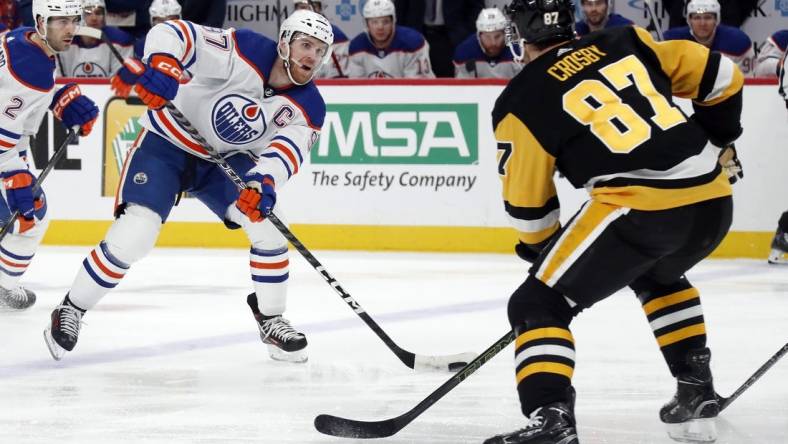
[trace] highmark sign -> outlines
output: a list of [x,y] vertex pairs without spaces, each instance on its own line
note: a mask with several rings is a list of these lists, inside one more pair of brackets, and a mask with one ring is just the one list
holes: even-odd
[[318,146],[311,151],[311,163],[316,164],[369,164],[410,165],[436,164],[447,165],[468,165],[478,163],[478,104],[329,104]]

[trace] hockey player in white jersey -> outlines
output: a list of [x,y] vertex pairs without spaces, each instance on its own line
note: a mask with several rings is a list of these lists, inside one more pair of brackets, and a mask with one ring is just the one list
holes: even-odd
[[687,3],[686,16],[688,26],[669,29],[664,34],[664,40],[686,40],[695,41],[705,46],[711,50],[720,52],[735,62],[745,76],[752,76],[755,55],[751,39],[741,29],[720,23],[721,9],[718,0],[692,0]]
[[757,77],[774,77],[778,75],[779,68],[780,63],[788,48],[788,29],[784,29],[773,33],[766,41],[760,50],[757,58],[754,75]]
[[[135,90],[148,109],[140,121],[143,127],[125,161],[116,200],[115,221],[102,241],[86,258],[64,300],[51,313],[51,324],[45,329],[45,339],[54,359],[59,359],[76,345],[82,316],[123,279],[130,267],[153,248],[161,227],[165,223],[179,193],[186,192],[203,202],[229,229],[243,228],[250,241],[250,272],[253,289],[247,300],[254,314],[262,341],[268,345],[272,358],[302,362],[306,360],[306,338],[283,318],[288,278],[288,250],[286,240],[265,217],[277,205],[277,190],[301,169],[302,162],[318,138],[325,115],[325,104],[311,78],[329,58],[333,37],[328,20],[310,11],[296,11],[282,23],[277,42],[249,30],[215,29],[176,19],[156,26],[149,32]],[[249,187],[240,192],[211,159],[204,148],[181,127],[164,107],[170,99],[200,133],[245,180]],[[185,70],[192,78],[187,84],[178,84]]]
[[454,56],[455,78],[498,78],[509,79],[515,76],[523,67],[519,64],[514,63],[512,53],[507,49],[504,31],[507,25],[508,20],[499,8],[486,8],[479,13],[476,23],[477,32],[459,44],[455,51]]
[[[143,69],[140,60],[144,54],[144,50],[145,42],[147,38],[147,34],[135,40],[133,47],[133,56],[125,59],[124,64],[112,77],[110,82],[111,88],[118,97],[124,98],[128,97],[135,82],[137,77],[126,65],[135,66],[135,70]],[[150,18],[151,27],[169,20],[177,20],[181,18],[181,5],[175,0],[153,0],[148,10]]]
[[0,36],[0,161],[0,177],[2,181],[2,195],[0,199],[0,220],[5,221],[18,209],[20,216],[13,228],[0,242],[0,309],[20,310],[30,307],[35,301],[35,294],[19,285],[19,280],[31,262],[48,225],[46,198],[42,190],[33,195],[36,178],[30,171],[26,159],[30,136],[36,134],[48,108],[68,127],[80,126],[82,135],[89,134],[98,114],[98,108],[90,99],[82,95],[77,84],[68,84],[56,90],[54,80],[55,63],[52,57],[70,45],[81,18],[80,0],[34,0],[32,8],[37,28],[21,27]]
[[[114,56],[110,49],[104,41],[90,37],[79,35],[74,40],[74,44],[57,56],[59,68],[57,73],[62,77],[110,77],[120,69],[122,65]],[[124,57],[132,56],[134,37],[118,28],[105,25],[106,6],[104,0],[83,0],[84,24],[89,27],[102,30],[110,41]]]
[[[347,68],[348,58],[349,40],[344,32],[333,23],[331,23],[334,40],[332,47],[331,58],[316,75],[316,78],[342,78],[347,77]],[[294,6],[295,10],[304,9],[308,9],[324,16],[322,9],[322,2],[314,0],[294,0]]]
[[365,23],[366,30],[352,39],[349,46],[348,77],[355,78],[379,78],[384,77],[393,78],[434,78],[429,57],[429,46],[423,35],[414,29],[396,25],[396,13],[394,4],[389,0],[368,0],[364,5],[362,12]]

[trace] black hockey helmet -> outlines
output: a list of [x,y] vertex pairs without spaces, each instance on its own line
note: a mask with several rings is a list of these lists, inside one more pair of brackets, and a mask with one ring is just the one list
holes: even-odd
[[514,0],[503,10],[509,18],[510,24],[514,29],[508,31],[511,40],[522,40],[526,43],[555,42],[574,38],[574,12],[575,6],[573,0]]

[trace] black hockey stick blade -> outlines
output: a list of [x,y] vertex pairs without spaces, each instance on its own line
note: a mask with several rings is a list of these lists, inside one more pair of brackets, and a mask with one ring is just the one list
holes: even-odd
[[340,437],[362,439],[389,437],[397,433],[458,385],[470,375],[476,371],[510,343],[514,340],[514,331],[509,331],[480,355],[468,364],[409,411],[397,417],[379,421],[361,421],[323,414],[316,417],[314,423],[316,429],[320,432],[328,435]]
[[788,353],[788,343],[787,343],[771,357],[749,378],[731,395],[727,398],[718,395],[718,399],[720,411],[724,410],[726,408],[735,400],[748,389],[775,364],[785,355]]

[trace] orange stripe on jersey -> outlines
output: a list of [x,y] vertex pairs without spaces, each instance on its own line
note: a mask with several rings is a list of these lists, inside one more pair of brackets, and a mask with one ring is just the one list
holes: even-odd
[[180,28],[183,34],[186,41],[186,49],[183,57],[180,63],[185,64],[187,58],[192,47],[192,40],[191,35],[188,28],[186,24],[185,24],[180,20],[174,20],[173,22]]
[[207,156],[208,152],[203,148],[199,145],[191,141],[176,128],[175,125],[170,122],[163,111],[160,110],[156,112],[162,122],[165,126],[170,132],[174,136],[183,144],[189,148],[199,153]]
[[0,256],[0,261],[3,263],[13,267],[27,267],[28,265],[29,264],[25,264],[12,262],[1,257]]
[[568,260],[573,259],[576,252],[583,243],[602,222],[620,207],[591,200],[587,205],[578,215],[548,254],[546,259],[537,272],[536,277],[545,283],[549,282],[553,276]]
[[250,267],[258,269],[281,269],[287,267],[289,264],[289,260],[285,260],[280,262],[272,263],[266,263],[250,261]]
[[2,140],[0,140],[0,147],[12,148],[16,145],[6,142]]
[[104,265],[100,260],[97,255],[95,250],[91,251],[91,256],[98,267],[107,275],[111,277],[116,279],[120,279],[124,277],[124,274],[115,273]]
[[273,142],[269,145],[272,147],[283,153],[290,161],[294,168],[293,175],[297,173],[299,169],[299,165],[297,160],[293,154],[290,149],[286,148],[285,146],[277,142]]

